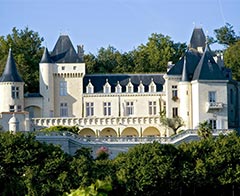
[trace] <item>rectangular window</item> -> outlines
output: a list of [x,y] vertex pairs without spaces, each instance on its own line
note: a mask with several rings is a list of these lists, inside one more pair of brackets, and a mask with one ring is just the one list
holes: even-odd
[[149,115],[156,115],[156,101],[149,101]]
[[60,103],[60,117],[68,117],[68,104],[66,103]]
[[21,112],[22,110],[22,109],[21,105],[17,105],[17,112]]
[[15,112],[15,110],[14,105],[10,105],[9,108],[9,112]]
[[216,101],[216,92],[214,91],[209,91],[208,94],[209,102],[211,103],[215,103]]
[[126,102],[126,114],[127,116],[135,114],[134,113],[134,103],[132,102]]
[[67,94],[67,82],[65,81],[60,81],[60,96],[66,96]]
[[18,99],[19,97],[19,87],[12,86],[12,90],[11,88],[12,92],[12,98],[14,99]]
[[172,107],[172,112],[173,118],[178,116],[178,109],[179,108],[175,107],[173,109]]
[[175,98],[179,96],[178,95],[177,85],[172,85],[172,98],[175,97]]
[[213,119],[210,119],[209,122],[212,128],[212,129],[216,129],[217,127],[217,121]]
[[104,102],[103,105],[104,116],[110,116],[111,114],[111,102]]
[[92,102],[86,102],[86,116],[93,116],[94,114],[94,103]]
[[105,85],[104,89],[104,93],[111,93],[110,86]]

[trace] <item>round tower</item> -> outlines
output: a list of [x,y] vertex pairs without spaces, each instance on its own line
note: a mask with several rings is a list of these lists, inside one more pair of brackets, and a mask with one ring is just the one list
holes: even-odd
[[184,56],[184,61],[182,74],[182,78],[180,82],[179,83],[179,97],[180,101],[179,108],[179,116],[183,119],[185,126],[184,124],[185,129],[190,129],[192,128],[191,119],[191,99],[192,92],[191,91],[191,83],[189,78],[188,75],[186,63],[186,56]]
[[17,71],[16,65],[13,57],[11,49],[10,48],[9,52],[6,65],[3,73],[0,79],[0,93],[1,97],[0,102],[0,112],[21,112],[24,108],[24,83]]
[[43,101],[42,116],[45,117],[51,117],[55,114],[53,114],[54,108],[54,95],[53,91],[54,87],[53,72],[53,61],[52,61],[49,53],[47,48],[45,48],[42,58],[39,65],[39,72],[40,76],[39,77],[40,93],[43,97]]

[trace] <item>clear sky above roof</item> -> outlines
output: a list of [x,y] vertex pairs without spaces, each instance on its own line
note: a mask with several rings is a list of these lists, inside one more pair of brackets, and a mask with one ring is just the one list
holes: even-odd
[[96,53],[100,47],[106,47],[110,45],[122,52],[132,50],[141,44],[145,44],[151,33],[160,33],[170,36],[174,42],[189,42],[192,31],[194,27],[202,27],[207,35],[213,36],[213,30],[222,27],[227,22],[233,25],[235,32],[239,35],[240,25],[240,0],[0,0],[0,35],[4,36],[10,33],[13,27],[20,29],[27,27],[32,30],[36,31],[45,40],[43,45],[48,47],[51,52],[60,34],[69,34],[75,48],[79,44],[83,44],[85,49],[85,53]]

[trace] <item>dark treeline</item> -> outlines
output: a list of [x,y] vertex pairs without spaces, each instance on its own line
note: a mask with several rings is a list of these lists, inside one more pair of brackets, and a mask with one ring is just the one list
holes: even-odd
[[90,150],[86,148],[79,149],[74,156],[66,154],[57,146],[49,145],[41,143],[35,140],[34,135],[30,134],[29,135],[18,133],[14,135],[9,133],[0,133],[0,195],[15,195],[19,196],[24,195],[62,195],[65,193],[69,193],[74,189],[88,190],[91,184],[95,184],[98,180],[110,184],[112,188],[108,190],[108,195],[118,196],[143,195],[162,195],[183,196],[188,195],[203,196],[210,195],[227,196],[240,194],[240,138],[234,133],[216,138],[211,137],[187,144],[182,144],[178,146],[168,145],[163,145],[158,143],[144,144],[137,145],[124,154],[120,154],[112,160],[108,159],[108,152],[106,148],[102,147],[98,152],[97,156],[93,157]]
[[[158,33],[154,33],[149,36],[147,43],[142,44],[132,51],[126,52],[120,52],[112,46],[105,48],[100,48],[95,56],[93,53],[85,54],[84,59],[86,65],[87,73],[139,73],[162,72],[166,72],[168,62],[171,61],[175,64],[183,54],[187,47],[186,43],[175,42],[168,36]],[[9,48],[11,47],[17,66],[19,72],[25,82],[25,92],[38,92],[39,84],[38,85],[39,77],[39,63],[43,53],[42,42],[45,40],[36,32],[27,28],[20,30],[14,27],[11,34],[0,36],[0,74],[1,74],[5,66]],[[224,46],[224,53],[225,65],[233,70],[233,75],[234,79],[240,80],[240,75],[239,71],[240,63],[239,59],[240,53],[240,44],[239,37],[235,32],[230,24],[226,23],[226,25],[218,29],[214,30],[215,38],[209,36],[209,44],[216,43],[216,42]]]

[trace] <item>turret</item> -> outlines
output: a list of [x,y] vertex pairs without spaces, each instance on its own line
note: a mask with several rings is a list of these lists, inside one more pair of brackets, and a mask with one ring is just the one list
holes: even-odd
[[0,112],[21,112],[24,108],[24,83],[22,79],[18,73],[17,69],[12,53],[11,49],[10,49],[8,54],[7,63],[6,63],[4,71],[0,79],[0,93],[1,97],[0,102]]
[[78,46],[78,54],[76,51],[68,35],[61,35],[58,39],[51,53],[51,55],[45,47],[45,49],[41,61],[39,65],[40,69],[40,93],[43,97],[43,104],[42,117],[63,117],[78,116],[82,116],[82,80],[85,74],[85,65],[83,62],[83,46]]
[[43,97],[43,107],[42,116],[45,117],[53,116],[54,106],[53,101],[54,103],[54,94],[52,89],[54,88],[53,72],[54,66],[53,60],[52,60],[47,48],[45,48],[44,51],[42,58],[39,65],[40,70],[39,71],[40,77],[39,75],[40,81],[39,86],[40,84],[40,93]]
[[184,59],[182,74],[182,77],[180,82],[179,83],[179,97],[180,101],[179,108],[179,114],[183,120],[185,124],[185,129],[190,129],[191,127],[191,106],[191,96],[192,94],[191,89],[191,85],[188,72],[187,69],[187,61],[186,56],[185,54]]

